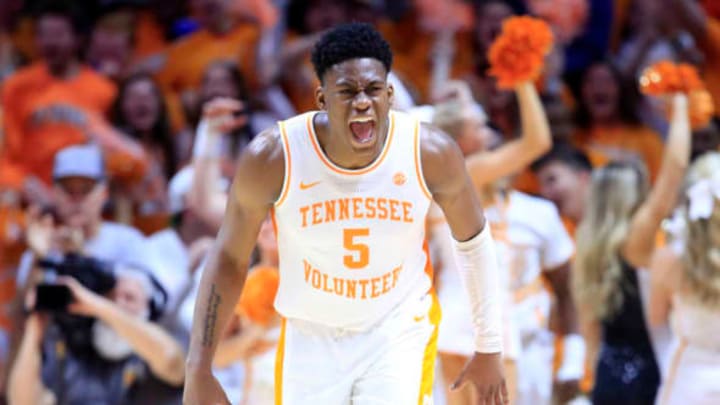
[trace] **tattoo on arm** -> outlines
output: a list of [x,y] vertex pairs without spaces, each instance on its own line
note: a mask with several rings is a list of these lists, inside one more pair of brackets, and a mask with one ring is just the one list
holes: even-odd
[[203,346],[210,347],[214,340],[214,335],[217,318],[217,310],[221,300],[220,295],[216,292],[216,284],[212,284],[210,293],[204,321],[204,330],[202,342]]

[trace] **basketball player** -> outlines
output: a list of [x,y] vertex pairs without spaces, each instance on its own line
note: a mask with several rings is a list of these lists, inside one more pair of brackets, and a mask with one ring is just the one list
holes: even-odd
[[444,212],[455,240],[460,272],[470,298],[475,335],[475,353],[454,384],[474,383],[484,404],[508,403],[501,362],[502,333],[497,265],[490,231],[455,142],[441,132],[390,108],[394,89],[386,82],[393,58],[387,42],[368,24],[348,24],[331,29],[318,42],[311,57],[321,85],[314,94],[320,110],[296,116],[261,134],[243,151],[230,194],[224,222],[204,270],[196,306],[191,345],[187,362],[184,401],[187,405],[229,403],[210,370],[219,334],[231,314],[246,277],[248,261],[262,221],[270,210],[277,229],[280,280],[274,307],[284,318],[276,359],[276,404],[395,404],[430,403],[439,310],[432,290],[431,268],[424,242],[425,217],[431,200],[435,200]]

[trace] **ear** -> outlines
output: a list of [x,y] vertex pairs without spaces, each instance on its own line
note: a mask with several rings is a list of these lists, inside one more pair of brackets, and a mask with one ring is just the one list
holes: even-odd
[[315,91],[315,99],[317,107],[321,110],[325,110],[326,108],[325,96],[323,91],[322,86],[318,86]]
[[388,83],[387,89],[388,95],[388,101],[390,106],[392,106],[394,102],[394,87],[392,83]]

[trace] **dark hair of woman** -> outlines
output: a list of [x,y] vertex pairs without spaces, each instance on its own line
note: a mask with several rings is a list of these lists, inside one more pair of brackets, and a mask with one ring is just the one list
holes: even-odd
[[[118,94],[112,107],[111,114],[111,118],[114,125],[125,133],[138,140],[148,142],[154,145],[160,149],[164,156],[164,171],[167,178],[171,178],[175,173],[177,169],[177,159],[173,137],[170,127],[167,109],[163,96],[157,84],[150,75],[141,73],[131,75],[123,80],[120,84]],[[128,120],[123,111],[123,102],[131,85],[141,81],[147,81],[152,84],[153,92],[157,101],[157,117],[148,134],[141,134]]]
[[592,125],[592,118],[589,108],[582,96],[582,87],[588,75],[592,69],[599,66],[606,67],[613,77],[618,88],[617,107],[618,117],[622,123],[630,125],[639,125],[641,122],[636,109],[636,106],[640,96],[637,85],[633,82],[624,78],[619,69],[610,61],[606,60],[602,60],[591,64],[584,70],[581,76],[582,78],[578,87],[574,92],[578,101],[575,118],[577,126],[584,129],[589,129]]

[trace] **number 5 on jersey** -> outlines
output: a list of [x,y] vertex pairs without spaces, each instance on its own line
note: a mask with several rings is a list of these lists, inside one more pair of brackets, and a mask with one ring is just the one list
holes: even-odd
[[369,236],[369,228],[349,228],[343,230],[343,245],[345,249],[351,253],[343,257],[343,262],[346,267],[354,270],[366,267],[369,263],[369,248],[367,244],[357,240],[359,238]]

